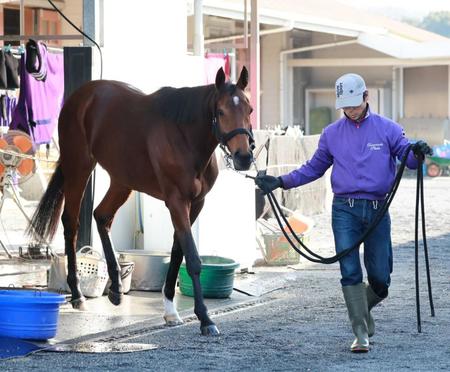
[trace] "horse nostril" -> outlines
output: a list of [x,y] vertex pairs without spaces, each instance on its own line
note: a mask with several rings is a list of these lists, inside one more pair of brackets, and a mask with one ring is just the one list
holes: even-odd
[[243,162],[248,161],[253,159],[253,155],[251,151],[250,151],[243,153],[242,154],[239,150],[235,152],[234,157],[238,159]]
[[250,167],[253,160],[253,153],[249,152],[242,153],[238,151],[236,151],[233,156],[233,160],[234,164],[236,170],[248,170]]

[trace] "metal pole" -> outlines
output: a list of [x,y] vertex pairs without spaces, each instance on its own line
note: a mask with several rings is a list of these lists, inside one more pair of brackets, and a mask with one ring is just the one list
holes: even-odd
[[249,0],[244,0],[244,48],[247,49],[248,47],[248,16],[247,1]]
[[[97,41],[96,38],[95,25],[96,27],[96,13],[95,0],[83,0],[83,31],[88,35],[94,40]],[[88,38],[83,38],[83,46],[92,46],[94,45]]]
[[397,121],[397,88],[396,67],[393,67],[392,70],[392,120]]
[[403,118],[404,116],[404,71],[403,67],[399,67],[399,104],[398,111],[399,113],[398,118],[399,120]]
[[450,65],[447,65],[448,75],[447,79],[448,93],[447,98],[448,96],[447,109],[447,118],[450,118]]
[[203,0],[194,0],[194,55],[199,56],[204,56],[204,44],[203,21]]
[[23,35],[24,35],[25,32],[24,27],[24,14],[25,10],[24,1],[26,0],[20,0],[20,34]]
[[254,129],[260,129],[260,44],[259,23],[258,0],[251,0],[251,32],[250,41],[251,39],[250,48],[250,80],[251,102],[253,109],[251,120]]

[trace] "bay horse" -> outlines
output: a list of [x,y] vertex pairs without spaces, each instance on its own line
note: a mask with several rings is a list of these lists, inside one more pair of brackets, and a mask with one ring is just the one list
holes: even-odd
[[218,168],[214,152],[219,143],[231,157],[236,170],[248,170],[253,160],[253,139],[250,120],[251,106],[244,92],[248,82],[248,72],[244,66],[236,84],[227,83],[223,69],[218,70],[214,84],[181,88],[164,87],[149,96],[123,82],[102,80],[88,82],[75,91],[65,103],[61,111],[58,124],[60,156],[54,173],[26,231],[38,239],[51,241],[57,229],[60,214],[63,226],[65,246],[68,264],[67,282],[71,292],[71,305],[77,309],[84,309],[85,298],[81,292],[76,267],[76,244],[81,203],[88,178],[98,162],[110,175],[110,188],[93,213],[103,248],[111,281],[108,296],[111,303],[120,305],[123,295],[119,266],[109,235],[115,213],[134,190],[148,194],[163,201],[169,210],[174,230],[174,237],[169,268],[163,289],[164,317],[167,326],[183,323],[173,302],[178,271],[184,255],[188,273],[192,279],[194,292],[194,311],[199,320],[202,335],[219,335],[219,330],[209,316],[204,302],[200,282],[201,262],[190,228],[202,209],[206,195],[213,186],[218,174]]

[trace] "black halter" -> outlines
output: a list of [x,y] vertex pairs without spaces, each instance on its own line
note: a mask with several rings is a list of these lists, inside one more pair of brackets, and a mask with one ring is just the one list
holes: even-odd
[[235,136],[240,134],[244,134],[248,136],[249,144],[252,151],[254,150],[255,146],[255,141],[253,135],[252,129],[249,130],[245,128],[237,128],[227,133],[221,132],[216,115],[212,121],[212,127],[213,133],[215,137],[218,141],[222,150],[229,155],[229,152],[226,147],[229,140]]

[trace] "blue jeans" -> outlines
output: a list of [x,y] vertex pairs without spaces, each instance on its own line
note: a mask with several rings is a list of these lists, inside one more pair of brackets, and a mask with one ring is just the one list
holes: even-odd
[[[332,226],[335,242],[336,254],[352,246],[360,239],[367,229],[368,225],[372,222],[383,205],[384,201],[374,201],[362,199],[353,199],[334,197],[332,208]],[[390,276],[393,266],[391,236],[391,223],[388,211],[377,226],[372,232],[364,241],[364,263],[367,273],[368,281],[375,292],[381,297],[386,297],[390,281]],[[359,251],[359,247],[353,250],[352,252],[340,259],[341,281],[342,286],[356,285],[363,281],[363,274],[360,261]]]

